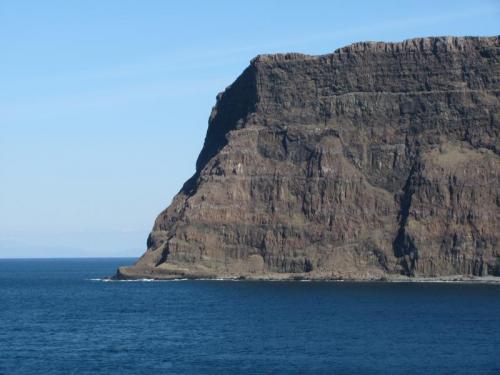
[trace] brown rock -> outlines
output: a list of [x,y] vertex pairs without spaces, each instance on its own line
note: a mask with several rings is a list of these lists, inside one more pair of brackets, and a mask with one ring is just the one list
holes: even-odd
[[198,159],[196,173],[182,188],[169,207],[159,215],[147,242],[148,250],[132,267],[118,269],[117,278],[228,277],[273,278],[360,279],[382,278],[399,274],[431,277],[455,275],[500,275],[500,111],[500,36],[490,37],[449,37],[412,39],[399,43],[357,43],[323,56],[284,54],[258,56],[234,83],[219,95],[211,115],[205,143]]

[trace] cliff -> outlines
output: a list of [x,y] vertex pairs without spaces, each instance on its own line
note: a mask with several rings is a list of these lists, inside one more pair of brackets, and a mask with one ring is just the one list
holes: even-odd
[[217,102],[211,113],[204,146],[197,161],[195,175],[186,182],[169,207],[158,216],[147,242],[147,251],[134,266],[118,269],[117,278],[238,277],[254,278],[369,279],[390,277],[395,275],[437,277],[453,275],[500,276],[500,36],[490,37],[445,37],[412,39],[397,43],[357,43],[323,56],[310,56],[295,53],[257,56],[231,86],[217,96]]

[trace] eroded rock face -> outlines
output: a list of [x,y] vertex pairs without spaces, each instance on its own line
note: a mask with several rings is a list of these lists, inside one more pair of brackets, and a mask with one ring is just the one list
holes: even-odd
[[401,43],[357,43],[323,56],[292,54],[258,56],[234,83],[219,95],[211,115],[205,143],[197,162],[196,174],[186,183],[168,208],[158,216],[147,242],[148,249],[133,267],[120,269],[117,277],[286,277],[367,279],[397,274],[429,276],[456,275],[500,275],[500,47],[500,37],[446,37],[407,40]]

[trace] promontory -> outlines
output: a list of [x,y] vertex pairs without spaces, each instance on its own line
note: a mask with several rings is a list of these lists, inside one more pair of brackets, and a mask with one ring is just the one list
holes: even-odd
[[205,142],[197,161],[195,174],[185,183],[170,205],[157,218],[147,241],[147,251],[132,267],[119,267],[115,279],[155,278],[343,279],[362,280],[399,278],[500,277],[500,36],[488,37],[435,37],[411,39],[396,43],[368,42],[356,43],[321,56],[292,53],[257,56],[230,87],[220,94],[210,116]]

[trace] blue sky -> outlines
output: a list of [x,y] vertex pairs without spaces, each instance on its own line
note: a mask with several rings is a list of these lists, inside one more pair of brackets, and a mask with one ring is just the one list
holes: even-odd
[[203,143],[208,117],[216,95],[232,82],[256,54],[293,51],[314,54],[324,54],[350,43],[363,40],[397,41],[418,36],[443,35],[495,35],[499,33],[500,1],[274,1],[237,2],[233,1],[44,1],[0,0],[0,7],[0,147],[0,257],[133,256],[139,256],[145,249],[145,240],[157,214],[168,205],[185,180],[194,172],[195,161]]

